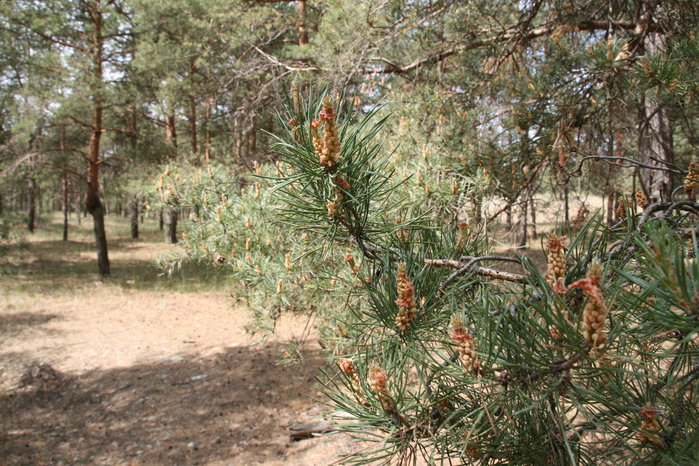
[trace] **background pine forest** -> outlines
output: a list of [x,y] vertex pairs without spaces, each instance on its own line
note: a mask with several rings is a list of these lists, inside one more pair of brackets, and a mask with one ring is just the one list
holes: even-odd
[[[699,5],[691,0],[529,0],[525,1],[387,0],[53,0],[39,1],[5,0],[0,6],[0,241],[4,249],[33,231],[38,218],[56,210],[66,213],[64,240],[69,238],[68,212],[79,212],[95,224],[95,274],[109,277],[109,236],[104,215],[132,216],[132,235],[138,236],[139,216],[159,217],[166,242],[181,244],[182,255],[161,258],[163,273],[172,273],[189,262],[201,262],[229,281],[235,297],[255,314],[255,331],[270,331],[282,312],[312,313],[335,371],[322,379],[339,427],[376,444],[348,460],[359,464],[377,461],[410,464],[419,457],[432,464],[697,464],[699,274],[695,191],[699,183]],[[289,362],[301,353],[284,350]]]

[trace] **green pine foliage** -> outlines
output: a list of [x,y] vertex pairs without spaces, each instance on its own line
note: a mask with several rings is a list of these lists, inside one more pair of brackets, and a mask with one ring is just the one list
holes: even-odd
[[339,429],[375,443],[375,447],[346,459],[351,464],[367,464],[376,460],[410,465],[418,455],[435,464],[691,464],[697,461],[697,388],[695,382],[699,367],[696,332],[699,309],[696,220],[699,207],[692,199],[653,204],[640,213],[627,209],[625,220],[608,229],[594,217],[570,243],[551,237],[547,246],[551,258],[563,256],[564,270],[556,281],[552,267],[544,276],[527,257],[518,257],[526,272],[522,275],[498,271],[487,264],[507,259],[487,254],[487,240],[471,232],[475,225],[428,222],[414,209],[397,228],[392,218],[411,202],[391,180],[394,175],[375,140],[383,120],[349,114],[337,116],[341,145],[338,159],[329,164],[313,141],[313,127],[327,124],[329,102],[321,91],[304,102],[294,93],[283,121],[291,122],[279,135],[275,149],[283,159],[275,189],[286,203],[286,219],[321,240],[325,250],[353,248],[347,257],[356,278],[348,282],[346,308],[334,317],[344,331],[328,341],[338,355],[338,373],[329,373],[323,382],[336,418],[342,420]]
[[[161,257],[160,262],[165,272],[173,274],[187,261],[209,264],[229,279],[238,301],[251,309],[255,318],[248,331],[264,336],[274,331],[275,323],[284,311],[320,316],[322,326],[334,325],[330,320],[334,308],[342,303],[337,277],[343,268],[342,252],[320,247],[305,234],[291,231],[282,214],[282,206],[279,199],[273,195],[269,179],[275,176],[275,165],[257,166],[255,176],[241,177],[234,175],[224,166],[214,165],[196,169],[169,165],[155,181],[148,208],[156,210],[173,204],[183,211],[190,211],[189,221],[183,224],[180,254]],[[338,264],[328,270],[329,264]]]

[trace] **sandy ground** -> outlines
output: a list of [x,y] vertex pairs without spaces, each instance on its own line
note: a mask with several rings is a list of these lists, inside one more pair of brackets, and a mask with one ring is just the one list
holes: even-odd
[[[281,356],[275,341],[258,341],[243,331],[249,317],[243,309],[233,308],[230,293],[222,287],[197,292],[145,289],[130,285],[125,272],[136,262],[147,268],[147,260],[164,249],[162,245],[126,239],[122,248],[114,252],[113,273],[121,278],[102,283],[91,274],[81,278],[79,271],[72,271],[80,287],[58,287],[44,276],[36,277],[53,260],[42,252],[43,243],[33,242],[18,255],[0,257],[0,354],[0,465],[33,465],[328,465],[361,448],[346,436],[330,435],[293,442],[289,436],[288,426],[316,419],[325,409],[314,376],[325,361],[312,335],[302,351],[303,363],[291,366],[279,366]],[[279,342],[302,338],[307,319],[286,317],[279,325]],[[65,248],[55,263],[69,261],[79,270],[79,262],[93,260],[83,247]],[[45,250],[60,249],[58,242]]]

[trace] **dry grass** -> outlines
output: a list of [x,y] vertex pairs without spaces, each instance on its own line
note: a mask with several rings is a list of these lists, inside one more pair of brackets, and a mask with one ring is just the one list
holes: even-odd
[[106,217],[110,263],[112,275],[110,280],[103,280],[98,275],[92,223],[90,218],[83,219],[81,224],[70,223],[69,241],[62,241],[62,218],[57,214],[44,217],[35,234],[25,234],[23,241],[11,245],[0,250],[0,278],[3,282],[2,291],[11,290],[15,292],[40,293],[70,292],[98,281],[109,287],[127,287],[135,289],[163,291],[212,291],[225,287],[225,277],[208,267],[188,264],[171,277],[164,277],[156,262],[158,256],[166,254],[179,254],[180,247],[163,244],[163,233],[159,231],[156,219],[146,219],[144,224],[140,225],[140,239],[131,239],[127,219],[111,216]]

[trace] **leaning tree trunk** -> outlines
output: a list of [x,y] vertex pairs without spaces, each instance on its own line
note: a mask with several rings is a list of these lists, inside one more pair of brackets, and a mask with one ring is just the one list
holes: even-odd
[[167,205],[167,213],[165,223],[165,239],[167,244],[177,244],[177,229],[178,213],[176,205]]
[[134,196],[131,202],[129,207],[130,215],[131,235],[132,239],[139,239],[139,196]]

